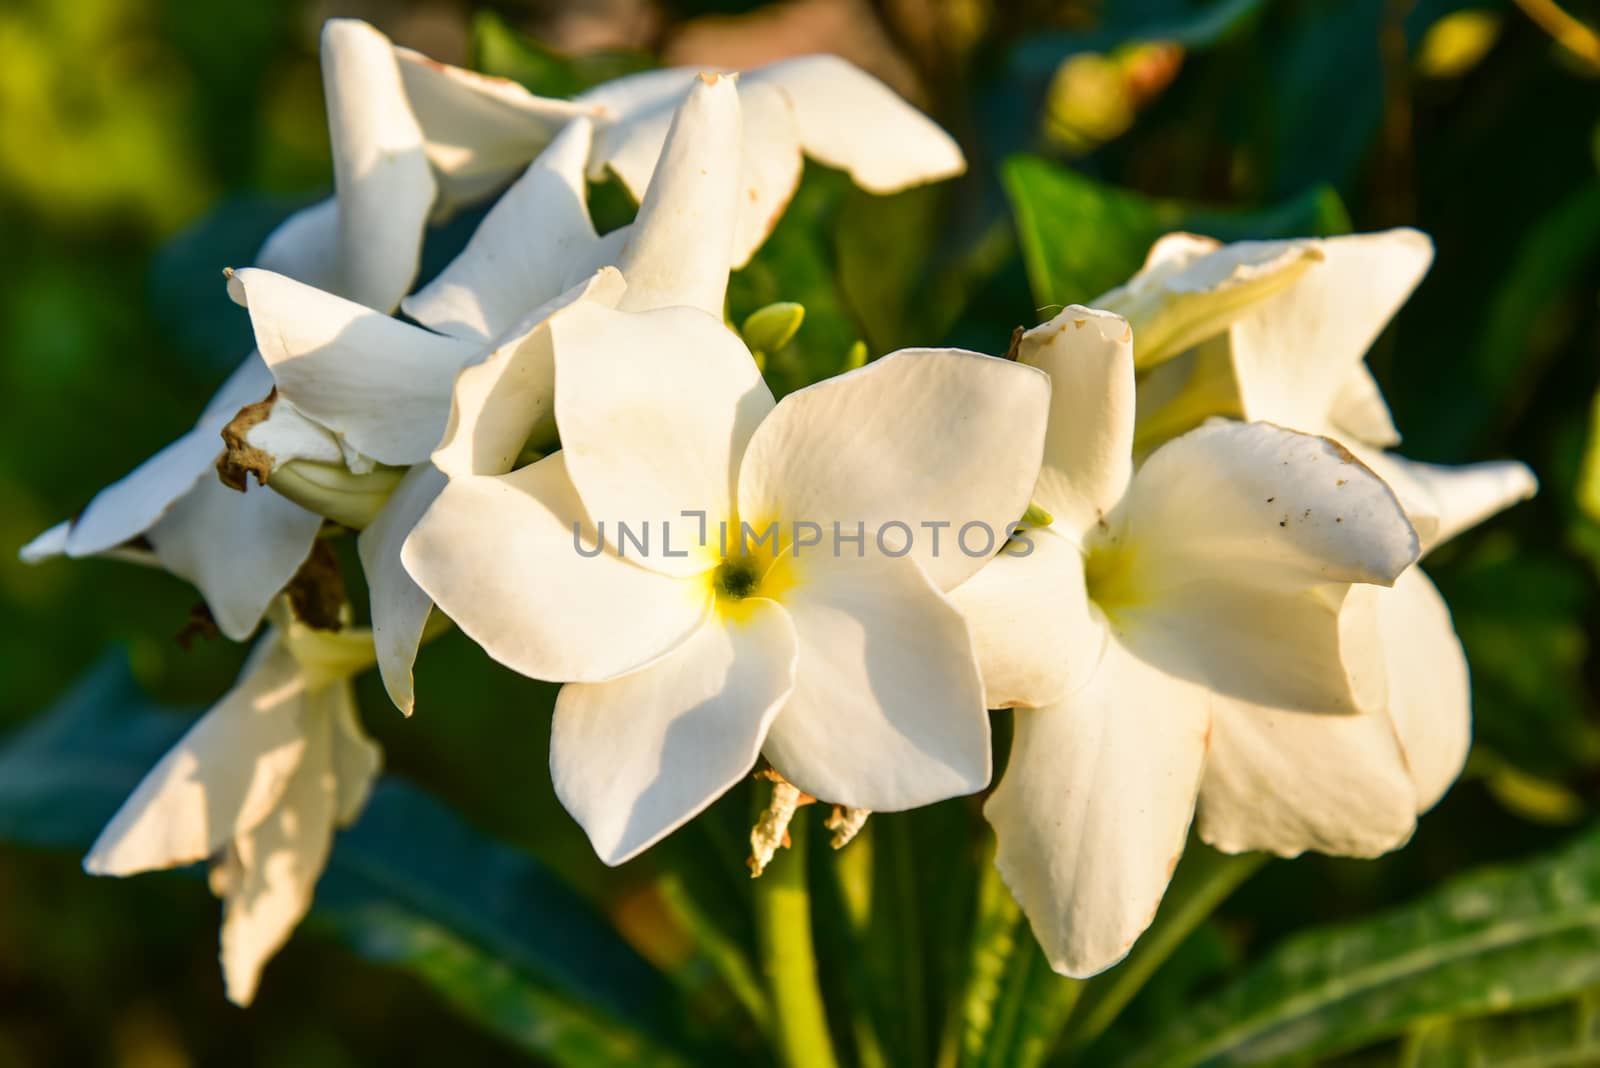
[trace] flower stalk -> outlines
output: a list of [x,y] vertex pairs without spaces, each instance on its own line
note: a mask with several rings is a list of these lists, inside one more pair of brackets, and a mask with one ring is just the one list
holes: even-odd
[[838,1063],[831,1040],[814,956],[807,870],[807,821],[801,818],[789,826],[790,849],[774,860],[762,878],[753,880],[756,919],[763,967],[770,990],[780,1062],[788,1068],[837,1068]]

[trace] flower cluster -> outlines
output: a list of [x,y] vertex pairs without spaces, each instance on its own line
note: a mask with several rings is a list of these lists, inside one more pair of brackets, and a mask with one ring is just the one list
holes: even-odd
[[[552,723],[551,772],[558,797],[610,865],[637,856],[761,766],[787,791],[840,806],[840,825],[986,790],[993,774],[989,709],[1016,708],[1010,756],[983,809],[997,837],[996,864],[1057,971],[1084,977],[1117,963],[1151,920],[1191,829],[1218,850],[1370,856],[1398,847],[1462,769],[1471,733],[1466,664],[1445,606],[1417,559],[1442,541],[1534,491],[1532,473],[1512,462],[1448,469],[1406,461],[1364,355],[1431,263],[1431,242],[1416,231],[1221,246],[1186,233],[1163,237],[1127,284],[1022,333],[1006,358],[953,349],[904,349],[777,399],[744,337],[724,320],[727,285],[782,216],[809,155],[878,194],[959,175],[965,162],[949,136],[871,77],[831,56],[790,60],[738,75],[674,69],[629,76],[558,101],[397,48],[367,24],[335,19],[322,36],[336,194],[286,221],[226,287],[251,318],[257,345],[187,433],[22,551],[26,559],[111,554],[154,562],[196,585],[223,635],[242,642],[268,621],[239,682],[144,780],[87,857],[90,872],[120,875],[208,860],[225,909],[221,949],[230,998],[249,1002],[264,964],[306,913],[335,828],[357,817],[381,759],[357,719],[350,678],[374,665],[399,711],[413,712],[413,664],[432,624],[451,623],[511,671],[562,684]],[[418,290],[419,252],[430,222],[498,194],[460,256]],[[371,629],[353,627],[318,538],[358,530]],[[598,234],[587,207],[588,182],[609,174],[639,200],[630,225]],[[783,827],[763,821],[756,852],[773,849]]]

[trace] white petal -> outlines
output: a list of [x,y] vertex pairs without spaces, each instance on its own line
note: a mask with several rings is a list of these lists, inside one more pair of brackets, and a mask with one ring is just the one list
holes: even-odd
[[83,864],[91,874],[120,876],[201,861],[219,850],[231,838],[258,825],[279,801],[306,748],[300,717],[305,698],[304,682],[298,667],[275,633],[263,641],[236,686],[194,725],[143,780],[100,835]]
[[695,80],[667,130],[638,212],[617,264],[629,286],[619,306],[626,310],[639,311],[681,305],[697,308],[720,319],[723,311],[738,201],[735,197],[741,162],[740,100],[732,77],[707,75]]
[[305,415],[282,395],[276,398],[266,419],[250,427],[244,438],[250,446],[267,454],[271,459],[273,470],[297,460],[307,460],[327,464],[342,465],[346,456],[338,439],[325,427]]
[[1322,583],[1361,582],[1388,585],[1417,557],[1417,541],[1391,490],[1370,470],[1335,442],[1269,425],[1215,421],[1157,449],[1134,477],[1120,519],[1142,552],[1139,570],[1159,586],[1176,586],[1206,575],[1254,588],[1296,590]]
[[247,305],[261,351],[283,395],[304,412],[340,434],[363,453],[383,463],[405,467],[425,460],[441,438],[448,418],[451,389],[458,370],[482,354],[480,345],[440,336],[270,272],[246,269],[234,273],[229,289]]
[[731,258],[734,269],[745,268],[779,223],[801,180],[804,164],[796,121],[790,102],[778,88],[770,84],[744,82],[738,94],[742,115],[742,165],[735,194],[734,227]]
[[499,477],[468,476],[452,479],[405,542],[401,557],[409,574],[446,614],[491,656],[524,675],[556,681],[601,681],[633,671],[670,651],[694,632],[710,607],[711,592],[705,579],[671,579],[605,552],[589,558],[580,553],[574,524],[581,525],[584,552],[596,545],[595,535],[567,472],[564,451]]
[[544,307],[529,314],[525,322],[509,331],[488,357],[463,369],[456,378],[451,401],[451,412],[442,441],[432,458],[435,465],[449,474],[502,474],[510,471],[530,438],[556,439],[554,420],[555,367],[548,321],[563,310],[583,300],[612,308],[624,290],[622,276],[613,268],[605,268]]
[[425,227],[435,199],[436,185],[424,148],[422,131],[409,105],[390,40],[368,24],[353,19],[331,19],[323,25],[322,64],[338,205],[339,295],[383,312],[391,312],[410,288],[417,272]]
[[1094,306],[1125,316],[1132,325],[1135,336],[1135,358],[1140,369],[1152,367],[1223,331],[1242,314],[1261,305],[1266,296],[1290,286],[1323,258],[1316,240],[1240,242],[1218,247],[1211,240],[1175,233],[1159,240],[1149,254],[1145,267],[1127,283],[1089,302]]
[[1433,256],[1432,242],[1419,231],[1403,229],[1329,239],[1318,243],[1324,260],[1303,273],[1294,284],[1253,305],[1231,328],[1235,372],[1246,417],[1314,431],[1322,430],[1339,394],[1372,344],[1427,271]]
[[[1416,538],[1388,486],[1331,441],[1265,425],[1215,422],[1175,440],[1153,454],[1136,476],[1107,540],[1090,553],[1090,591],[1139,654],[1171,673],[1206,683],[1220,693],[1258,704],[1309,712],[1352,711],[1378,699],[1369,680],[1350,675],[1340,657],[1347,639],[1338,622],[1349,583],[1391,583],[1416,556]],[[1096,569],[1105,572],[1109,592],[1096,590]]]
[[1329,417],[1335,428],[1365,444],[1381,448],[1392,448],[1400,443],[1401,437],[1379,387],[1364,360],[1352,370],[1338,389]]
[[[814,522],[830,533],[837,522],[847,534],[863,524],[869,544],[889,523],[910,527],[910,553],[941,589],[950,589],[977,571],[999,546],[1026,509],[1038,473],[1050,397],[1048,378],[1032,368],[960,350],[907,349],[786,396],[753,437],[739,475],[739,514],[751,524]],[[895,528],[887,529],[891,543],[905,540]]]
[[305,710],[306,744],[304,756],[273,811],[256,827],[240,835],[233,846],[237,859],[227,883],[221,938],[221,957],[228,1000],[245,1007],[253,1000],[264,964],[278,951],[310,908],[315,885],[325,865],[331,843],[337,795],[332,766],[332,724],[325,708],[309,707]]
[[1471,742],[1471,697],[1467,662],[1444,599],[1420,568],[1411,568],[1390,589],[1378,591],[1381,635],[1387,658],[1389,709],[1415,783],[1418,812],[1432,808],[1457,778],[1466,762]]
[[446,214],[457,205],[488,195],[527,165],[571,119],[596,112],[580,102],[537,97],[513,81],[442,64],[408,48],[395,48],[404,86],[426,140],[426,149],[440,181],[439,214]]
[[464,249],[431,283],[402,302],[407,314],[429,328],[453,337],[482,341],[501,336],[534,309],[555,298],[601,265],[594,261],[599,240],[588,215],[584,172],[592,138],[592,124],[582,117],[571,122],[490,210]]
[[382,766],[382,750],[362,729],[353,691],[347,681],[327,687],[316,694],[316,702],[333,720],[332,746],[332,767],[336,782],[336,817],[339,826],[348,826],[356,820],[364,806]]
[[1265,851],[1288,857],[1310,850],[1332,855],[1373,857],[1397,848],[1409,839],[1415,824],[1416,794],[1390,718],[1381,711],[1347,716],[1312,715],[1223,699],[1214,704],[1213,732],[1199,802],[1199,833],[1204,841],[1223,852]]
[[1438,523],[1424,545],[1425,552],[1476,526],[1503,510],[1534,496],[1538,488],[1537,478],[1526,465],[1512,461],[1496,461],[1454,466],[1420,463],[1389,453],[1385,457],[1391,467],[1398,467],[1406,478],[1420,489]]
[[587,176],[594,182],[604,181],[609,173],[615,174],[636,200],[641,199],[650,180],[675,109],[681,104],[700,73],[695,67],[644,71],[604,83],[576,96],[574,103],[596,110],[596,136]]
[[1131,330],[1120,316],[1071,305],[1055,318],[1023,334],[1018,360],[1047,372],[1052,380],[1051,405],[1043,462],[1033,499],[1051,512],[1059,528],[1079,539],[1105,517],[1123,496],[1131,476],[1135,405],[1135,386]]
[[556,370],[556,415],[567,468],[591,520],[614,531],[613,545],[621,543],[620,523],[655,534],[639,562],[666,574],[689,575],[706,571],[721,556],[705,530],[734,515],[734,490],[746,444],[774,403],[747,348],[721,321],[695,309],[678,307],[634,314],[590,304],[573,307],[551,324]]
[[22,547],[19,551],[19,558],[23,563],[34,564],[65,554],[71,521],[62,521],[38,535]]
[[223,445],[218,433],[196,428],[173,442],[118,481],[100,492],[73,522],[65,545],[68,555],[79,557],[102,553],[145,533],[202,480],[216,481],[215,464]]
[[602,683],[566,685],[558,698],[552,728],[550,768],[558,798],[584,828],[602,861],[615,865],[630,859],[693,817],[752,771],[770,723],[795,684],[796,630],[782,606],[753,597],[738,607],[738,619],[712,618],[669,655],[635,673]]
[[768,83],[779,87],[791,100],[805,154],[830,166],[849,172],[856,184],[873,193],[885,194],[962,174],[966,163],[956,142],[936,124],[872,76],[834,55],[809,55],[775,63],[744,75],[744,87]]
[[794,693],[771,726],[764,752],[777,770],[799,789],[821,800],[876,811],[899,811],[974,792],[987,784],[991,770],[990,737],[982,683],[968,630],[958,611],[910,559],[836,557],[823,553],[780,564],[796,568],[799,583],[780,595],[799,636],[799,658]]
[[1185,845],[1210,731],[1209,697],[1197,687],[1137,660],[1116,641],[1111,641],[1093,681],[1060,703],[1035,710],[1019,710],[1008,768],[983,810],[997,835],[996,867],[1028,917],[1048,960],[1057,972],[1082,979],[1118,963],[1149,925]]
[[340,217],[337,197],[330,197],[291,215],[271,232],[256,255],[253,266],[279,273],[316,288],[338,292],[341,282],[340,259]]
[[409,716],[414,709],[413,666],[433,603],[404,570],[400,554],[406,538],[445,486],[447,478],[428,462],[413,467],[401,480],[390,499],[358,539],[359,555],[370,593],[371,616],[379,670],[389,696],[401,712]]
[[1092,618],[1084,587],[1083,562],[1080,550],[1050,528],[1024,530],[1007,548],[949,594],[967,621],[984,681],[987,707],[1037,707],[1057,701],[1087,681],[1101,657],[1108,632]]
[[272,601],[305,562],[321,527],[322,518],[265,488],[252,486],[245,494],[227,487],[214,476],[202,479],[146,535],[163,567],[194,584],[203,596],[222,634],[240,642],[253,632]]

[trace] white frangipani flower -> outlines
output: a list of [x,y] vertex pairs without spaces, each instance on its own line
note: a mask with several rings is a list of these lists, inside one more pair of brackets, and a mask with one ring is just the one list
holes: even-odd
[[[989,777],[988,724],[967,628],[944,594],[984,562],[955,550],[956,530],[973,521],[1004,534],[1026,508],[1042,442],[1048,383],[1037,371],[953,349],[903,352],[774,402],[743,343],[717,318],[690,306],[629,313],[584,302],[552,323],[560,452],[504,475],[453,475],[403,549],[407,570],[463,630],[506,666],[532,677],[564,681],[553,724],[551,761],[556,790],[607,863],[622,863],[683,823],[749,772],[762,752],[788,781],[812,795],[856,808],[898,810],[977,790]],[[631,553],[618,522],[649,526],[656,549]],[[919,533],[909,547],[892,538],[886,553],[873,534],[897,521]],[[943,548],[933,550],[921,523],[944,530]]]
[[[255,629],[267,607],[305,559],[321,525],[321,517],[272,492],[240,493],[221,484],[214,469],[223,445],[220,432],[244,406],[264,399],[274,384],[258,354],[252,353],[210,401],[195,428],[95,497],[79,517],[50,531],[22,550],[30,562],[59,554],[78,557],[111,553],[144,540],[156,562],[199,587],[222,633],[241,641]],[[384,312],[394,310],[416,274],[423,226],[435,196],[435,185],[422,145],[422,134],[402,95],[400,71],[387,40],[364,23],[333,19],[323,33],[324,80],[334,156],[336,196],[289,219],[267,239],[256,259],[263,267],[339,293]],[[303,419],[287,404],[276,404],[267,437],[296,441],[299,453],[321,460],[340,460],[339,444]]]
[[[1023,336],[1019,358],[1050,373],[1053,399],[1044,463],[1033,499],[1055,516],[1052,526],[1027,532],[1035,548],[1028,556],[1002,554],[952,594],[972,626],[991,705],[1018,705],[1011,762],[984,810],[998,836],[998,869],[1028,915],[1054,969],[1077,977],[1095,973],[1119,961],[1151,920],[1185,842],[1202,782],[1210,776],[1213,733],[1222,716],[1282,710],[1320,721],[1359,713],[1376,699],[1383,679],[1351,678],[1340,657],[1345,646],[1363,638],[1342,628],[1340,608],[1360,583],[1389,584],[1416,558],[1417,538],[1387,485],[1329,440],[1262,424],[1216,422],[1166,444],[1133,472],[1134,374],[1131,333],[1125,320],[1105,312],[1071,307]],[[1345,769],[1377,790],[1389,789],[1384,767]],[[1285,753],[1283,763],[1318,759],[1315,754]]]
[[[1520,462],[1491,462],[1453,468],[1413,462],[1385,450],[1400,439],[1363,356],[1424,275],[1432,259],[1431,241],[1417,230],[1400,230],[1340,238],[1228,245],[1178,233],[1156,243],[1145,270],[1126,289],[1182,289],[1191,306],[1207,306],[1207,279],[1221,277],[1225,263],[1300,258],[1307,265],[1286,283],[1253,301],[1214,298],[1208,322],[1221,333],[1150,374],[1140,386],[1140,421],[1145,427],[1170,428],[1219,412],[1328,436],[1348,447],[1392,486],[1418,532],[1423,553],[1513,503],[1534,494],[1534,475]],[[1387,699],[1370,715],[1316,723],[1291,714],[1218,717],[1200,811],[1201,837],[1224,851],[1259,849],[1290,855],[1307,850],[1371,856],[1406,842],[1418,814],[1432,807],[1460,774],[1471,744],[1470,692],[1466,659],[1439,592],[1419,567],[1408,570],[1390,589],[1364,588],[1347,606],[1346,626],[1372,638],[1355,649],[1378,662],[1351,665],[1352,671],[1386,677]],[[1414,789],[1379,792],[1347,770],[1380,763],[1404,765]],[[1154,318],[1169,314],[1153,295],[1145,306]],[[1402,761],[1391,757],[1397,739]]]
[[[443,471],[508,472],[531,437],[549,437],[554,391],[549,325],[565,309],[581,299],[612,306],[623,299],[623,274],[598,265],[614,258],[632,281],[626,302],[659,299],[720,310],[727,281],[731,226],[730,195],[738,164],[739,101],[730,78],[707,77],[689,93],[637,222],[613,239],[598,238],[587,215],[583,169],[592,134],[588,120],[577,119],[564,130],[488,215],[462,254],[436,281],[405,304],[435,334],[284,277],[253,269],[234,273],[229,289],[248,309],[281,398],[303,419],[359,456],[411,470],[360,539],[361,556],[371,592],[380,671],[396,707],[409,714],[414,704],[412,666],[432,604],[400,566],[400,545],[444,483]],[[265,440],[252,431],[249,439],[277,464],[320,457],[293,451],[297,442],[285,436]],[[459,433],[452,412],[454,390],[474,412],[472,432]],[[508,428],[511,436],[484,449],[478,439]]]
[[372,636],[364,630],[316,631],[288,618],[286,610],[253,651],[236,686],[200,719],[138,786],[100,835],[83,863],[90,874],[120,876],[210,861],[212,888],[224,902],[220,955],[229,999],[244,1006],[253,999],[262,969],[308,911],[336,827],[351,824],[361,811],[381,763],[381,751],[362,731],[349,679],[373,664]]

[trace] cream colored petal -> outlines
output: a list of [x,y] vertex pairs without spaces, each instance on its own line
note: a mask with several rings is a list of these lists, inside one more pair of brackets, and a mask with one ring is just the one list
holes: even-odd
[[753,597],[740,605],[735,616],[712,617],[671,654],[634,673],[602,683],[566,685],[558,697],[552,728],[550,766],[557,796],[584,828],[600,857],[608,864],[622,864],[683,824],[751,773],[772,720],[793,689],[796,658],[795,627],[782,607],[771,601]]
[[703,578],[673,579],[602,551],[590,556],[598,541],[566,470],[565,453],[559,453],[500,477],[470,476],[452,479],[407,538],[401,559],[415,582],[470,637],[498,661],[527,676],[555,681],[602,681],[632,672],[674,649],[697,629],[710,607],[710,586]]
[[1465,765],[1471,743],[1471,696],[1467,662],[1444,599],[1420,568],[1411,568],[1388,590],[1380,591],[1380,631],[1387,659],[1389,709],[1415,783],[1418,812],[1429,810],[1455,782]]
[[304,756],[270,815],[254,828],[240,835],[233,845],[238,861],[226,882],[220,953],[228,999],[238,1005],[249,1006],[255,995],[263,967],[285,943],[310,908],[315,886],[325,865],[330,848],[336,808],[336,785],[332,762],[332,733],[334,726],[324,709],[307,707],[304,724],[307,740]]
[[336,820],[340,827],[354,824],[363,809],[382,766],[382,749],[363,731],[353,689],[347,681],[327,687],[314,696],[318,713],[332,719],[332,767],[336,782]]
[[388,695],[401,712],[409,716],[414,708],[413,666],[433,603],[407,573],[400,559],[403,543],[446,484],[446,477],[428,462],[408,470],[375,520],[361,534],[358,541],[359,556],[369,588],[371,615],[379,669]]
[[771,725],[764,752],[775,768],[794,786],[824,801],[875,811],[899,811],[974,792],[986,785],[991,773],[990,735],[982,683],[967,626],[957,610],[910,559],[836,557],[828,552],[792,561],[799,581],[779,595],[799,638],[799,656],[794,693]]
[[983,809],[997,836],[996,866],[1028,918],[1052,968],[1079,979],[1095,974],[1120,961],[1150,924],[1186,842],[1211,728],[1209,696],[1200,688],[1142,662],[1113,640],[1090,684],[1060,702],[1040,709],[1016,711],[1011,755],[1005,773]]
[[482,341],[500,337],[535,309],[555,299],[602,265],[595,261],[599,241],[588,214],[584,173],[592,140],[592,124],[581,117],[570,123],[489,211],[461,253],[428,285],[402,302],[406,313],[428,328],[453,337]]
[[1107,637],[1105,626],[1094,619],[1085,593],[1081,550],[1049,528],[1025,529],[996,557],[950,593],[951,599],[967,621],[985,686],[987,707],[1038,707],[1058,701],[1087,681],[1098,663]]
[[1044,455],[1034,499],[1053,514],[1057,526],[1077,541],[1099,524],[1121,499],[1131,477],[1135,398],[1131,331],[1122,317],[1071,305],[1055,318],[1023,334],[1018,360],[1047,372],[1052,380],[1051,405]]
[[1332,426],[1342,434],[1350,436],[1365,444],[1380,448],[1391,448],[1400,444],[1401,437],[1380,389],[1364,360],[1354,368],[1340,386],[1335,396],[1330,416]]
[[1420,490],[1438,524],[1424,544],[1424,553],[1519,502],[1533,498],[1538,489],[1537,478],[1526,465],[1513,461],[1493,461],[1455,466],[1420,463],[1391,453],[1384,455],[1390,466],[1379,473],[1387,474],[1395,467]]
[[951,589],[976,572],[998,548],[1027,508],[1038,473],[1051,394],[1047,377],[1032,368],[962,350],[908,349],[788,395],[754,434],[739,473],[739,515],[757,527],[777,521],[788,539],[795,523],[815,523],[832,538],[836,523],[846,535],[862,528],[869,545],[879,540],[891,552],[909,539],[908,553],[942,589]]
[[144,779],[98,837],[83,864],[91,874],[120,876],[193,863],[210,857],[235,836],[259,825],[280,801],[307,748],[301,716],[306,700],[303,676],[275,633],[263,640],[238,683],[187,732]]

